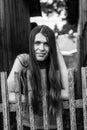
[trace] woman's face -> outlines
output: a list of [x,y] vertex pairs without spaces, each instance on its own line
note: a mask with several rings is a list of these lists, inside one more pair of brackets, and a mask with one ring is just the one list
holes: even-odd
[[35,54],[37,61],[43,61],[48,57],[49,51],[49,47],[47,39],[43,34],[39,33],[35,36],[34,44],[34,48]]

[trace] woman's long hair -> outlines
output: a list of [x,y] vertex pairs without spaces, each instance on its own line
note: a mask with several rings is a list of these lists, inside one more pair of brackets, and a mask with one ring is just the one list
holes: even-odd
[[47,72],[48,72],[47,77],[48,77],[49,85],[47,86],[48,94],[47,93],[48,97],[47,99],[48,103],[48,108],[49,112],[52,112],[53,114],[57,112],[58,112],[59,108],[60,108],[61,100],[60,95],[61,91],[61,87],[60,82],[58,76],[58,65],[57,54],[55,38],[54,32],[48,27],[46,26],[38,26],[34,28],[31,32],[29,42],[29,50],[30,58],[31,64],[30,62],[31,76],[31,81],[33,93],[32,98],[32,103],[34,112],[38,113],[39,108],[41,108],[41,93],[42,95],[41,89],[42,91],[41,83],[40,68],[37,61],[35,57],[34,48],[34,42],[36,34],[41,33],[48,39],[48,44],[50,49],[49,56],[48,65],[49,63],[49,68]]

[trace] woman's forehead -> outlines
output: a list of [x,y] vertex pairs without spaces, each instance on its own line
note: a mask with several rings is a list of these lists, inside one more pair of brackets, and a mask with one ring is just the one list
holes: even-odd
[[41,33],[37,33],[35,37],[35,40],[33,41],[45,41],[46,43],[47,39],[46,36],[45,36]]

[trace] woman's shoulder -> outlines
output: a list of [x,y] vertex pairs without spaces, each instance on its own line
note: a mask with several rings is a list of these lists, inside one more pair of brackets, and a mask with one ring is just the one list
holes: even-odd
[[25,53],[21,53],[23,54],[19,54],[17,57],[19,61],[23,67],[29,67],[30,59],[30,58],[29,54]]
[[20,55],[16,56],[22,59],[29,59],[29,54],[25,53],[21,53],[23,54],[18,54]]

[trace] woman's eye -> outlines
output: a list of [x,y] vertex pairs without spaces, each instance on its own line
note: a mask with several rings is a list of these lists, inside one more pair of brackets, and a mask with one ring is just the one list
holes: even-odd
[[34,43],[37,45],[40,45],[41,42],[38,41]]
[[48,42],[46,42],[43,44],[48,46]]

